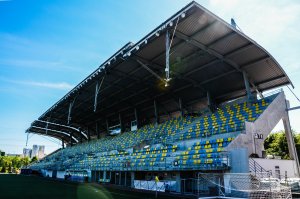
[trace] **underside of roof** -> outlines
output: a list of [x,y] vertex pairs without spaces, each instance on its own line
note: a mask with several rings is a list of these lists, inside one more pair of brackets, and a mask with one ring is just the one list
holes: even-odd
[[[38,121],[34,121],[27,131],[50,136],[69,142],[72,135],[74,140],[87,139],[87,135],[95,135],[99,132],[105,132],[108,125],[116,123],[122,116],[122,121],[127,122],[131,121],[135,118],[134,109],[138,112],[139,118],[148,119],[154,117],[154,99],[157,103],[159,114],[166,115],[179,110],[178,99],[181,99],[183,105],[187,110],[192,103],[205,101],[208,91],[216,103],[220,103],[246,95],[245,86],[243,76],[243,71],[247,74],[252,92],[263,91],[292,83],[282,68],[268,52],[250,38],[195,2],[192,2],[163,23],[137,43],[128,43],[105,62],[90,75],[73,89],[41,116]],[[164,86],[165,82],[160,79],[165,77],[166,55],[166,34],[168,30],[171,39],[170,58],[170,74],[171,80],[168,87]]]

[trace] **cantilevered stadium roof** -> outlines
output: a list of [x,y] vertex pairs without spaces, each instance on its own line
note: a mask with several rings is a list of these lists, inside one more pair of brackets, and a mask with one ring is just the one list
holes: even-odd
[[[90,75],[81,82],[35,121],[31,125],[26,131],[29,132],[52,136],[66,141],[70,140],[70,133],[78,141],[81,137],[87,139],[87,130],[92,135],[105,130],[107,121],[111,123],[119,119],[119,113],[124,121],[131,121],[134,117],[134,109],[137,109],[140,118],[154,118],[153,103],[155,99],[159,107],[159,115],[166,114],[178,110],[178,98],[182,100],[184,107],[207,98],[208,91],[214,100],[219,103],[246,95],[245,86],[243,76],[243,70],[247,75],[253,92],[263,91],[292,83],[287,75],[277,61],[262,47],[243,33],[195,2],[191,2],[135,44],[128,43],[106,61]],[[168,30],[171,42],[170,53],[170,74],[171,80],[168,87],[164,87],[166,59],[166,34]]]

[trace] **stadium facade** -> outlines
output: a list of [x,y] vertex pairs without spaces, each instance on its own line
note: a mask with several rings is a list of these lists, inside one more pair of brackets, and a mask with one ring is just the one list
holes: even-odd
[[[80,181],[84,180],[130,187],[138,189],[144,189],[166,191],[182,193],[212,194],[216,193],[228,196],[236,194],[240,197],[247,197],[263,191],[249,192],[245,195],[237,190],[247,190],[238,183],[237,173],[242,176],[248,191],[258,181],[262,183],[260,176],[264,172],[268,173],[258,162],[266,157],[263,141],[281,119],[284,124],[292,167],[291,176],[299,176],[299,163],[291,130],[288,113],[289,104],[283,91],[277,88],[286,85],[294,86],[278,62],[262,47],[231,24],[227,23],[197,3],[191,2],[135,44],[130,42],[119,50],[36,120],[31,125],[26,132],[54,137],[62,141],[62,148],[47,156],[37,163],[30,165],[29,169],[42,171],[43,175]],[[214,190],[215,185],[223,188],[218,191]]]

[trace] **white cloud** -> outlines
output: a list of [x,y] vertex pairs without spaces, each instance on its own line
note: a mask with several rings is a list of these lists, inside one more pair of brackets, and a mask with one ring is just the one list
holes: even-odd
[[246,0],[240,1],[242,0],[210,0],[209,3],[210,7],[219,15],[227,21],[228,21],[233,17],[236,21],[245,34],[256,40],[259,40],[258,43],[269,43],[274,42],[279,39],[290,37],[294,37],[298,36],[295,28],[295,24],[299,24],[300,12],[300,2],[282,1],[276,1]]
[[69,90],[73,88],[74,87],[70,84],[65,82],[52,83],[48,82],[43,82],[27,81],[22,81],[18,82],[15,83],[18,83],[28,85],[40,87],[50,88],[52,89]]
[[12,66],[21,67],[32,68],[51,69],[55,70],[59,69],[62,64],[60,62],[36,60],[20,60],[16,59],[12,60],[12,59],[3,60],[4,59],[0,60],[0,65],[3,66]]
[[64,82],[45,82],[31,81],[26,81],[14,80],[1,77],[0,76],[0,80],[10,83],[23,85],[39,87],[47,88],[52,89],[65,90],[69,90],[73,88],[74,86],[68,83]]

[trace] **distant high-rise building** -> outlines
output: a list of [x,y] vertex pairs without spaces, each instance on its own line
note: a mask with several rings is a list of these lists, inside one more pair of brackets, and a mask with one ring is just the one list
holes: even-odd
[[44,157],[46,155],[44,154],[45,146],[44,145],[40,145],[39,147],[38,154],[38,159],[40,159]]
[[23,148],[23,157],[29,157],[30,158],[31,157],[32,149],[27,148]]
[[44,152],[45,148],[45,146],[41,145],[33,145],[33,146],[31,154],[31,158],[36,157],[39,159],[43,158],[45,156]]

